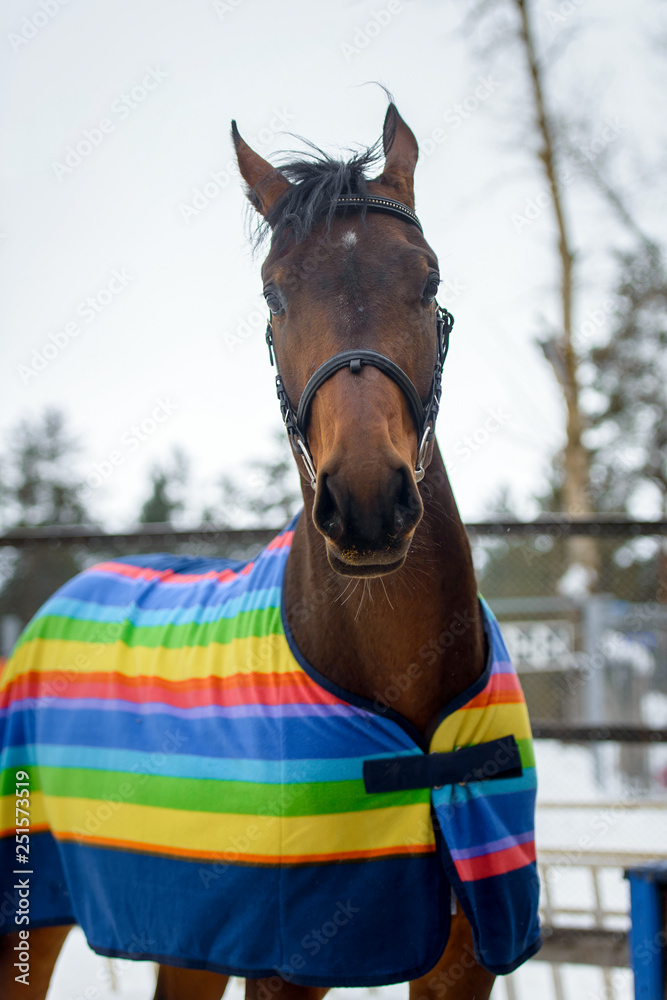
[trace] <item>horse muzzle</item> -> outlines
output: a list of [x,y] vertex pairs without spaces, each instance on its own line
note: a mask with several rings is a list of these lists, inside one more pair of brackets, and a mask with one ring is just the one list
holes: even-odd
[[[415,529],[423,513],[423,506],[413,475],[407,467],[385,472],[381,488],[376,487],[371,493],[368,486],[353,486],[341,472],[329,475],[324,472],[319,476],[313,512],[313,522],[326,541],[327,554],[331,567],[341,575],[363,577],[377,576],[392,572],[403,565],[409,549]],[[368,480],[377,483],[377,479],[370,473]]]

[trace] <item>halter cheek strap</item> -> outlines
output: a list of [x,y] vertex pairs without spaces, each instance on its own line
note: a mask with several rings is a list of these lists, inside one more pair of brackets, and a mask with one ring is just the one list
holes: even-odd
[[[425,473],[423,465],[429,443],[433,439],[440,402],[442,371],[449,345],[449,338],[454,319],[447,310],[436,303],[436,357],[429,396],[425,404],[410,378],[395,362],[381,353],[368,349],[344,350],[331,357],[316,370],[305,386],[296,411],[288,397],[279,370],[276,375],[276,388],[283,420],[293,445],[301,454],[312,488],[316,490],[316,471],[307,440],[307,427],[309,412],[314,396],[322,384],[343,368],[348,367],[353,374],[359,374],[364,365],[375,367],[394,381],[405,395],[418,433],[419,447],[415,475],[416,480],[420,481]],[[422,228],[416,215],[405,206],[390,199],[349,195],[338,199],[337,206],[341,211],[367,209],[394,215]],[[270,316],[265,330],[271,364],[278,368],[274,353],[273,332]]]

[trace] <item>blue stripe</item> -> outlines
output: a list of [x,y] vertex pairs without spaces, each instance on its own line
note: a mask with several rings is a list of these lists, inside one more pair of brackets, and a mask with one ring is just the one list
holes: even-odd
[[528,842],[534,840],[534,832],[532,829],[523,833],[514,835],[508,835],[499,839],[475,846],[457,850],[450,848],[450,853],[455,860],[477,858]]
[[[31,925],[77,921],[94,950],[133,959],[163,961],[253,978],[267,978],[281,974],[290,981],[310,985],[364,986],[402,982],[427,974],[442,953],[449,925],[449,889],[439,870],[437,854],[361,863],[287,868],[258,867],[233,864],[240,850],[252,848],[252,825],[245,839],[221,836],[220,847],[226,858],[208,864],[55,841],[48,833],[31,836],[31,858],[38,873],[31,894]],[[11,870],[15,848],[13,837],[0,842],[0,864]],[[18,930],[12,921],[19,902],[11,894],[7,930]]]
[[177,720],[263,718],[270,718],[286,720],[293,718],[318,718],[339,716],[345,718],[350,716],[350,707],[345,705],[330,705],[303,703],[288,703],[280,705],[269,705],[253,702],[246,704],[228,706],[215,704],[208,704],[190,707],[181,707],[158,701],[147,701],[135,702],[129,699],[102,697],[60,698],[56,695],[16,699],[12,708],[0,710],[0,717],[16,709],[22,710],[50,708],[57,711],[70,713],[75,710],[81,713],[92,711],[114,714],[118,712],[131,712],[137,717],[166,714]]
[[371,726],[368,713],[352,708],[346,717],[278,718],[229,718],[223,727],[217,718],[179,719],[167,713],[144,715],[137,711],[115,712],[113,728],[109,726],[108,712],[71,710],[64,707],[53,708],[45,702],[37,713],[31,708],[13,709],[4,727],[0,717],[0,741],[5,745],[14,746],[29,743],[118,748],[149,752],[182,753],[207,757],[275,760],[328,759],[366,757],[377,754],[394,754],[401,750],[415,750],[415,746],[406,734],[389,720],[374,718]]
[[215,604],[198,604],[187,607],[179,606],[144,611],[136,605],[121,606],[63,597],[52,598],[41,608],[40,617],[48,615],[87,621],[119,623],[128,620],[138,627],[209,623],[224,619],[231,619],[243,612],[280,607],[280,590],[277,586],[266,589],[248,590],[244,593]]
[[[9,769],[38,764],[42,766],[142,773],[156,773],[170,777],[276,784],[284,783],[288,784],[361,780],[364,760],[384,757],[382,753],[361,757],[332,760],[245,760],[195,756],[184,754],[163,754],[157,766],[154,754],[129,750],[47,744],[30,744],[23,747],[6,747],[0,754],[0,767]],[[400,751],[400,756],[411,756],[420,751]]]
[[181,556],[170,553],[148,553],[111,558],[108,562],[151,569],[161,572],[170,570],[182,574],[201,574],[209,572],[221,572],[227,569],[238,572],[248,563],[244,560],[237,560],[227,559],[223,557],[213,558],[189,556],[185,555]]
[[[434,790],[432,794],[438,819],[445,841],[450,847],[462,849],[466,846],[489,842],[534,831],[534,789],[523,789],[511,795],[476,797],[464,803],[437,804],[442,801],[442,792]],[[498,782],[486,782],[490,786]]]
[[492,639],[494,660],[510,663],[511,662],[509,654],[505,645],[501,630],[497,620],[486,601],[480,596],[480,602],[483,607],[487,617]]
[[522,777],[496,779],[489,781],[471,782],[463,788],[457,785],[443,787],[442,791],[434,789],[433,797],[436,808],[441,802],[445,808],[450,804],[455,807],[467,805],[470,800],[478,798],[510,796],[528,790],[535,790],[537,786],[536,768],[532,767],[525,767]]
[[[143,609],[186,608],[201,606],[217,606],[233,598],[237,598],[252,591],[280,588],[288,550],[278,549],[274,558],[261,559],[248,574],[226,582],[209,579],[188,584],[171,584],[156,580],[134,580],[91,569],[73,578],[58,591],[57,599],[70,598],[128,609],[135,605]],[[48,613],[49,602],[39,611],[37,618]]]

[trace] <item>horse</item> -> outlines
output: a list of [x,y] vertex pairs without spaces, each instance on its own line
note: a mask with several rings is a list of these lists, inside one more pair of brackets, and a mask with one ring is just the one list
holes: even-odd
[[[435,299],[441,272],[414,208],[414,174],[419,148],[411,130],[390,102],[379,143],[340,162],[320,152],[277,169],[250,148],[232,122],[233,143],[248,197],[272,242],[261,272],[269,317],[266,336],[280,407],[301,479],[304,510],[257,559],[245,564],[162,555],[130,557],[94,567],[64,586],[29,626],[2,678],[5,784],[1,977],[5,998],[44,998],[58,953],[72,924],[79,922],[97,952],[159,962],[155,1000],[220,1000],[230,974],[245,976],[247,1000],[321,1000],[329,987],[410,982],[410,1000],[484,1000],[498,975],[512,971],[540,948],[534,834],[535,771],[526,706],[492,612],[478,595],[469,543],[434,435],[452,320]],[[382,157],[379,176],[367,176]]]

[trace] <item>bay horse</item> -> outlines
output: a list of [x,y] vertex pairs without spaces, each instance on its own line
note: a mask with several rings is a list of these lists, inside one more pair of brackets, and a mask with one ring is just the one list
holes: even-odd
[[[303,511],[258,558],[247,564],[160,555],[132,557],[97,566],[66,584],[28,627],[2,680],[3,763],[5,768],[2,935],[0,978],[4,998],[44,998],[59,950],[72,923],[80,922],[92,947],[103,954],[159,961],[156,1000],[219,1000],[230,975],[245,975],[247,1000],[319,1000],[330,987],[410,981],[410,1000],[482,1000],[489,997],[496,974],[510,972],[540,948],[533,829],[535,778],[525,703],[492,614],[477,593],[470,548],[434,434],[452,317],[435,302],[440,268],[413,208],[417,140],[391,103],[380,143],[342,163],[323,155],[275,168],[250,148],[231,124],[241,176],[272,243],[261,272],[270,317],[266,335],[281,409],[302,481]],[[366,174],[381,155],[385,165],[374,180]],[[31,811],[29,839],[22,817]]]

